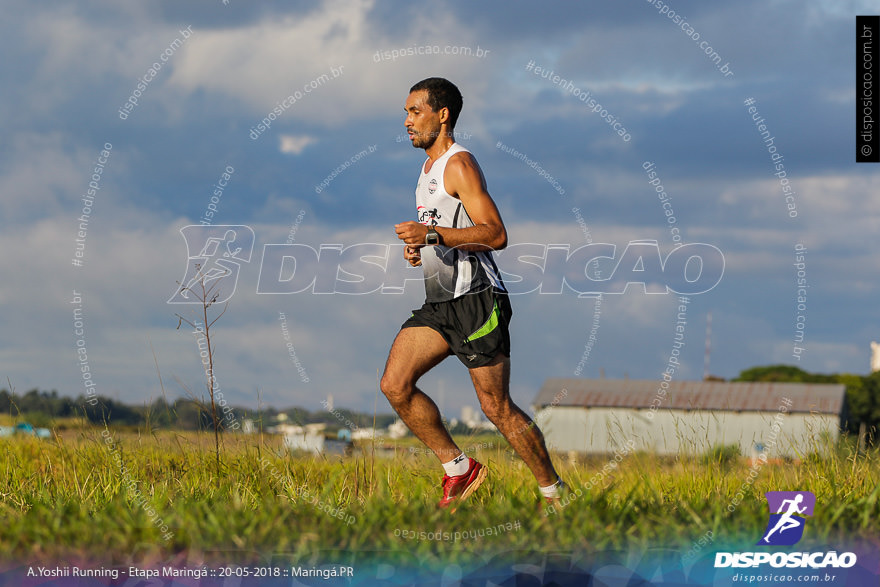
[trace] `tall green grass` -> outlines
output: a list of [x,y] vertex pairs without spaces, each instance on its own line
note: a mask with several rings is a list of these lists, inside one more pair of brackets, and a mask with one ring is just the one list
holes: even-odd
[[[709,530],[716,544],[754,544],[767,522],[767,506],[762,493],[772,490],[808,490],[817,496],[816,514],[808,523],[810,541],[880,541],[879,462],[877,451],[858,455],[845,441],[832,450],[807,455],[799,462],[771,462],[761,467],[750,484],[751,462],[727,455],[715,462],[697,457],[665,458],[643,453],[630,453],[611,469],[607,457],[573,458],[555,455],[560,473],[573,490],[566,505],[550,513],[539,498],[534,477],[500,437],[461,439],[460,447],[477,446],[476,457],[490,467],[487,482],[455,513],[437,510],[442,470],[431,455],[404,448],[391,457],[376,456],[366,446],[351,456],[290,456],[273,437],[228,435],[223,438],[221,473],[217,474],[212,436],[202,433],[125,434],[89,430],[46,441],[23,437],[0,439],[0,559],[19,561],[49,559],[154,562],[193,552],[220,561],[232,552],[240,563],[272,553],[283,559],[312,560],[359,551],[379,551],[384,560],[434,556],[465,562],[478,555],[539,547],[548,550],[644,549],[661,545],[686,551]],[[454,540],[435,539],[439,535],[483,530],[485,535]],[[169,529],[163,534],[148,512],[160,518]],[[505,530],[494,536],[484,531],[501,525]],[[142,508],[137,502],[138,493],[146,499]]]

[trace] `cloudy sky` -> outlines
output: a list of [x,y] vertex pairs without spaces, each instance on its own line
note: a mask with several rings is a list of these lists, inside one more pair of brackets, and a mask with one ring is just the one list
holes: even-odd
[[[458,124],[459,141],[475,152],[508,227],[511,243],[579,247],[592,243],[615,244],[616,259],[602,261],[602,278],[609,278],[630,241],[656,241],[655,253],[622,273],[646,281],[601,297],[580,297],[571,289],[514,296],[512,393],[525,406],[550,376],[658,378],[670,359],[679,315],[678,295],[653,293],[683,279],[660,271],[658,263],[683,243],[712,245],[723,253],[723,277],[712,290],[689,297],[677,380],[703,376],[707,315],[712,313],[710,373],[729,378],[752,366],[786,362],[814,372],[868,372],[871,340],[880,339],[877,293],[878,166],[854,164],[854,15],[872,13],[868,2],[794,1],[565,3],[445,2],[433,5],[363,0],[246,3],[242,0],[134,3],[9,0],[2,29],[0,179],[4,335],[0,341],[3,375],[20,392],[36,387],[75,396],[86,392],[80,372],[86,363],[97,393],[137,404],[161,396],[157,367],[170,399],[204,389],[197,339],[174,315],[195,320],[195,306],[167,303],[192,260],[180,228],[198,223],[212,205],[211,224],[247,226],[254,232],[253,254],[227,261],[237,272],[237,285],[214,331],[217,382],[234,405],[318,408],[329,392],[338,406],[372,411],[386,354],[399,325],[424,298],[418,280],[402,290],[359,294],[267,293],[264,282],[282,291],[294,268],[263,258],[268,245],[393,245],[395,223],[415,218],[413,192],[423,154],[406,143],[402,108],[409,86],[426,76],[447,76],[461,88],[466,105]],[[475,400],[464,368],[452,358],[423,380],[450,418]],[[401,284],[406,277],[394,248],[390,259],[354,261],[375,280],[378,262]],[[798,309],[797,245],[802,247],[806,299]],[[799,357],[793,357],[798,321],[804,336]],[[774,141],[765,143],[755,119],[760,118]],[[706,258],[704,276],[722,268]],[[547,266],[545,281],[562,274]],[[378,411],[391,411],[380,395]]]

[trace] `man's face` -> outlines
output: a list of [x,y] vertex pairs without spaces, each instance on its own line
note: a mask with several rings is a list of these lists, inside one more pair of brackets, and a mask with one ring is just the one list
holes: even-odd
[[405,121],[405,126],[410,137],[412,144],[415,148],[426,149],[432,146],[441,132],[441,116],[445,109],[435,113],[427,101],[428,95],[427,89],[410,93],[406,101],[405,108],[407,115]]

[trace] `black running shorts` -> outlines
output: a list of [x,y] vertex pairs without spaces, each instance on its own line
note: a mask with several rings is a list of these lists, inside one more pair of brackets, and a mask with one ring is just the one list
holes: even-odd
[[448,301],[438,302],[426,302],[420,309],[414,310],[412,315],[400,328],[425,326],[437,331],[445,340],[452,351],[466,367],[471,368],[484,366],[490,362],[500,353],[510,357],[510,338],[508,328],[512,310],[507,294],[487,288],[481,291],[470,293]]

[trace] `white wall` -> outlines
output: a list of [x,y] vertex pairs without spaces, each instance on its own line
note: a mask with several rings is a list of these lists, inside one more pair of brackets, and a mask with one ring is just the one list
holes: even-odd
[[739,444],[743,456],[756,456],[760,451],[755,448],[761,443],[768,458],[787,456],[798,458],[823,449],[825,437],[835,441],[839,434],[839,418],[833,415],[821,414],[756,412],[645,410],[607,408],[557,407],[544,408],[535,415],[550,450],[592,453],[610,453],[624,448],[630,440],[635,441],[635,449],[668,455],[681,453],[702,454],[715,445]]

